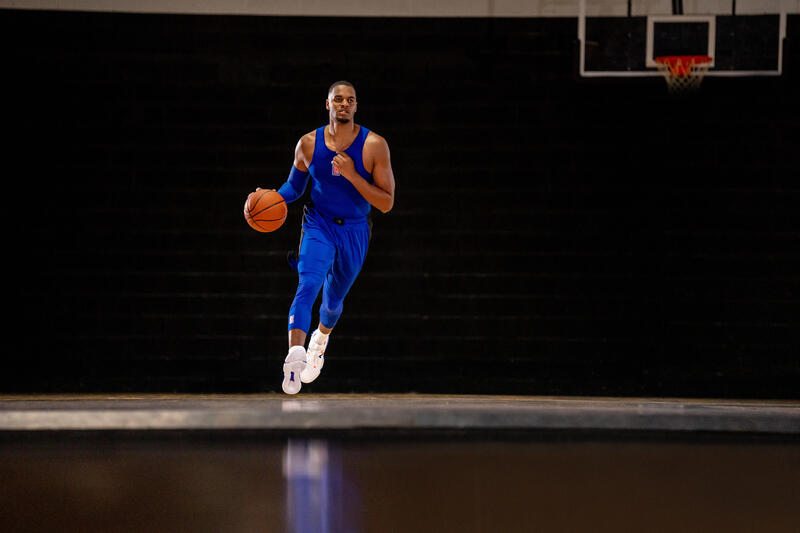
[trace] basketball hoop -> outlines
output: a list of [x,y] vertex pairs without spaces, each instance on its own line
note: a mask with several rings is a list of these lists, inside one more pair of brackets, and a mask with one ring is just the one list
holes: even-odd
[[691,56],[663,56],[654,58],[658,69],[665,78],[670,92],[677,93],[681,93],[696,89],[700,84],[712,61],[712,57],[701,55],[693,55]]

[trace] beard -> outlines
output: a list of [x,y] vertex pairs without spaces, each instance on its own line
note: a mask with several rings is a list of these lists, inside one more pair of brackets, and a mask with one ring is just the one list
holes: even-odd
[[336,117],[336,121],[341,124],[346,124],[350,122],[350,119],[348,118],[342,118]]

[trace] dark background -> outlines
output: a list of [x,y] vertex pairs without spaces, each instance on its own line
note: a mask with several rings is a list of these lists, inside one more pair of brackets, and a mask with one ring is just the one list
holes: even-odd
[[577,77],[576,19],[351,19],[1,11],[0,40],[5,57],[2,90],[5,142],[6,343],[0,381],[2,392],[278,392],[286,346],[286,316],[297,282],[284,257],[298,243],[300,202],[292,204],[286,225],[274,234],[257,234],[241,215],[245,198],[256,186],[277,188],[288,175],[297,138],[328,120],[323,103],[329,83],[344,78],[356,84],[360,103],[357,121],[383,135],[390,144],[397,184],[395,209],[388,215],[377,213],[370,253],[333,336],[323,377],[305,389],[315,392],[400,392],[797,398],[800,387],[800,214],[800,172],[799,17],[789,15],[783,77],[707,78],[697,94],[671,98],[662,79],[588,80]]

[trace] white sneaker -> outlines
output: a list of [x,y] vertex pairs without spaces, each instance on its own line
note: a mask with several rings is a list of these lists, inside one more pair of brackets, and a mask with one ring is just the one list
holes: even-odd
[[329,335],[322,334],[317,328],[313,333],[309,342],[308,350],[306,356],[306,367],[301,374],[301,379],[303,383],[311,383],[318,377],[324,364],[324,353],[327,346]]
[[300,377],[306,366],[306,352],[303,346],[293,346],[290,349],[284,363],[283,370],[283,376],[282,389],[287,394],[297,394],[301,388],[301,384]]

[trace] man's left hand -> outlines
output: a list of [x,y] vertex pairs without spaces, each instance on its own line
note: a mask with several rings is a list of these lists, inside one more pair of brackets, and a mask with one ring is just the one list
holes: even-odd
[[347,154],[343,152],[337,152],[337,154],[332,161],[334,165],[338,170],[340,174],[350,181],[351,181],[356,177],[360,177],[355,168],[354,160]]

